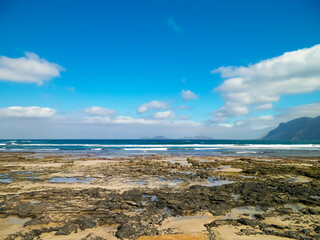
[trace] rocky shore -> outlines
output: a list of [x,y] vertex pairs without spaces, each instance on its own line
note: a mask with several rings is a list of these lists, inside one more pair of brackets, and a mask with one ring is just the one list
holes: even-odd
[[284,159],[266,158],[214,157],[189,157],[148,155],[123,158],[98,157],[93,155],[68,155],[29,153],[0,153],[0,239],[56,239],[113,240],[117,239],[162,240],[215,240],[236,239],[243,240],[266,239],[270,240],[293,239],[305,240],[320,239],[320,158],[288,158]]

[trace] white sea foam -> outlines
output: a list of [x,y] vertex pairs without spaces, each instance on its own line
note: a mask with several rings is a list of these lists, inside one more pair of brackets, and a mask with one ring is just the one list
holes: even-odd
[[316,151],[320,151],[320,144],[201,144],[185,144],[181,143],[177,144],[130,144],[102,144],[98,143],[94,144],[72,143],[26,143],[19,144],[15,143],[11,143],[11,145],[22,146],[24,147],[24,150],[28,150],[28,147],[34,147],[33,151],[38,147],[56,147],[60,148],[67,147],[71,148],[74,147],[79,147],[88,148],[91,150],[102,150],[102,148],[109,148],[120,149],[128,151],[157,151],[176,150],[181,151],[186,150],[205,151],[221,149],[230,150],[234,150],[236,153],[241,154],[246,153],[250,154],[254,153],[261,152],[261,150],[293,150]]
[[17,145],[28,146],[74,146],[95,147],[206,147],[229,148],[320,148],[320,144],[19,144]]
[[214,150],[219,149],[221,148],[207,147],[203,147],[201,148],[192,148],[195,150]]

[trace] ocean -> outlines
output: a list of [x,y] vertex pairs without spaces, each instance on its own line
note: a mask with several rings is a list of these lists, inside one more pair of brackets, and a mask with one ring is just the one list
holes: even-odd
[[206,156],[216,156],[271,157],[320,157],[320,141],[276,141],[254,140],[199,140],[177,139],[165,139],[161,140],[147,139],[108,139],[104,140],[100,139],[80,139],[74,140],[70,139],[66,140],[52,139],[35,140],[29,139],[17,140],[12,139],[8,140],[0,140],[0,152],[24,152],[47,153],[92,154],[112,157],[123,156],[156,154],[165,155]]

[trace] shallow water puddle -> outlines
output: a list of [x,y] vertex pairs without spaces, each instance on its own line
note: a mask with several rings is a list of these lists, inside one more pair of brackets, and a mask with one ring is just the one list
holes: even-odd
[[239,177],[244,178],[250,179],[254,179],[258,177],[247,175],[239,175]]
[[292,177],[285,179],[286,182],[291,183],[304,183],[311,182],[312,179],[309,178],[304,176],[299,176],[295,177]]
[[167,207],[163,207],[165,208],[163,209],[165,214],[170,215],[172,215],[172,211]]
[[176,178],[172,180],[167,179],[160,177],[155,177],[155,179],[162,181],[160,182],[173,183],[180,183],[185,182],[185,180]]
[[50,182],[55,183],[90,183],[93,179],[94,181],[94,178],[88,177],[83,177],[79,178],[73,177],[55,177],[50,179]]
[[0,183],[11,183],[12,182],[12,178],[3,178],[5,179],[0,179]]
[[22,179],[21,176],[26,179],[36,179],[40,178],[38,176],[34,176],[35,174],[39,174],[32,171],[16,171],[14,172],[10,172],[2,174],[0,174],[0,183],[11,183],[15,178],[18,179]]
[[15,172],[11,172],[11,174],[32,174],[35,172],[31,171],[19,171]]
[[166,181],[166,179],[161,177],[155,177],[156,179],[162,181]]
[[231,193],[231,197],[236,200],[239,200],[241,198],[241,194],[237,194]]
[[146,185],[147,182],[145,181],[127,181],[126,184],[133,184],[142,185]]
[[243,216],[247,216],[252,217],[252,215],[256,214],[260,214],[264,213],[259,206],[242,206],[244,207],[235,208],[233,209],[222,218],[223,219],[238,219]]
[[184,159],[180,160],[168,160],[168,162],[170,162],[172,164],[180,164],[181,166],[185,166],[189,165],[188,161]]
[[307,207],[303,204],[298,203],[296,204],[285,204],[284,207],[287,208],[291,209],[295,212],[298,212]]
[[311,196],[309,197],[315,200],[320,200],[320,196],[316,195],[315,196]]
[[215,180],[214,178],[213,180],[213,177],[208,177],[209,183],[204,184],[204,186],[210,186],[208,187],[217,186],[223,186],[221,185],[236,183],[233,181],[225,179],[227,180],[221,180],[218,175]]
[[0,174],[0,183],[11,183],[12,182],[12,178],[8,177],[8,173],[3,173],[5,174]]
[[151,201],[158,201],[158,197],[155,195],[150,195],[142,194],[142,197],[145,198],[150,198]]
[[181,179],[174,179],[173,182],[177,183],[181,183],[185,181]]

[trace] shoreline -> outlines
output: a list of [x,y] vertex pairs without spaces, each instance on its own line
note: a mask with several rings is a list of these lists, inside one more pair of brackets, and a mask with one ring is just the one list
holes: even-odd
[[263,239],[320,239],[320,197],[320,158],[312,157],[261,158],[238,156],[172,156],[155,154],[113,158],[92,154],[81,154],[41,153],[42,158],[36,156],[40,153],[20,152],[0,152],[0,225],[5,226],[0,229],[0,239],[37,239],[114,239],[137,239],[141,240],[156,239],[206,239],[211,240],[238,239],[242,240]]

